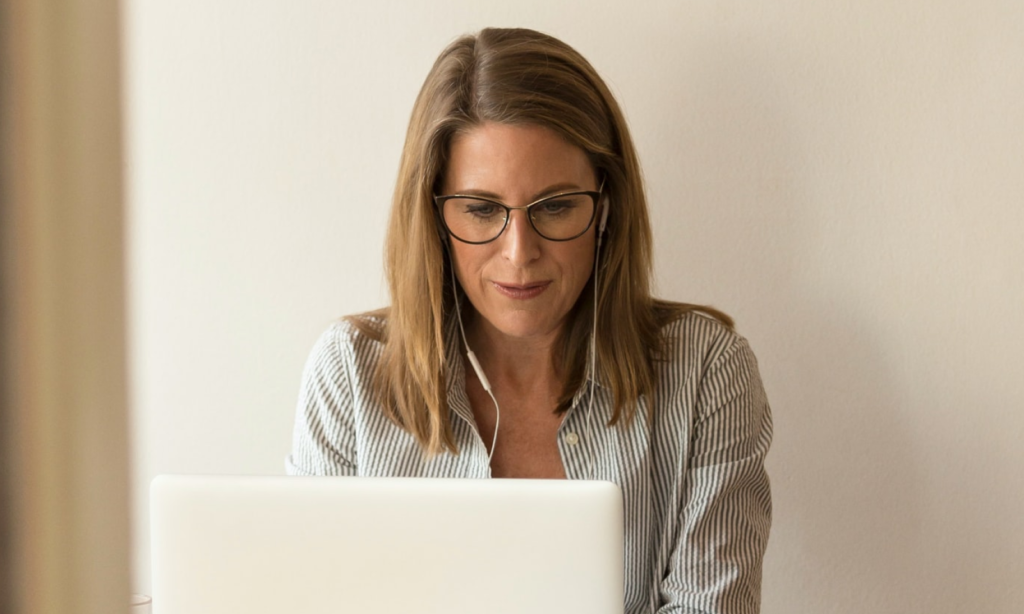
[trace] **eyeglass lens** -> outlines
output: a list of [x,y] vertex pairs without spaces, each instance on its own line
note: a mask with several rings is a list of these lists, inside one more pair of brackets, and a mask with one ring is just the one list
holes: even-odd
[[[567,240],[577,237],[587,230],[592,221],[594,213],[594,201],[589,194],[566,194],[556,196],[533,203],[527,210],[533,227],[542,237],[552,240]],[[505,228],[510,209],[499,203],[474,197],[453,197],[445,200],[443,206],[444,221],[448,229],[456,238],[473,243],[487,242],[497,238]]]

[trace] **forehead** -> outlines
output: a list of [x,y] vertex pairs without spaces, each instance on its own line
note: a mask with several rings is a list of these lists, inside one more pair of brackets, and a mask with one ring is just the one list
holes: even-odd
[[489,122],[474,127],[456,136],[451,143],[443,183],[445,193],[474,191],[487,193],[504,198],[528,198],[555,186],[559,188],[596,189],[594,169],[584,151],[573,145],[549,128],[530,124],[505,124]]

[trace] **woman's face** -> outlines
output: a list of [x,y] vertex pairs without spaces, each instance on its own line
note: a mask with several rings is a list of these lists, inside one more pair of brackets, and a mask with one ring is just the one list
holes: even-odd
[[[567,315],[576,302],[592,271],[595,248],[595,223],[582,236],[569,241],[557,242],[544,239],[533,229],[524,210],[514,210],[502,235],[492,242],[476,245],[450,238],[455,272],[462,287],[481,318],[473,323],[501,336],[524,340],[551,341],[565,324]],[[567,142],[550,129],[538,126],[485,123],[455,138],[451,145],[441,193],[485,196],[513,207],[525,206],[547,195],[576,190],[597,191],[596,174],[583,151]]]

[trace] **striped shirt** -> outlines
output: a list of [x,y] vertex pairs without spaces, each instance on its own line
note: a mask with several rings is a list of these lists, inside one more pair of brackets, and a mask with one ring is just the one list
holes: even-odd
[[[668,343],[664,360],[656,362],[656,393],[639,399],[637,418],[629,425],[607,426],[612,410],[611,391],[597,383],[590,427],[586,418],[591,385],[582,386],[558,431],[558,445],[567,478],[609,480],[623,491],[625,518],[625,614],[757,613],[760,606],[762,561],[771,522],[771,496],[764,461],[772,435],[771,415],[754,356],[746,340],[710,318],[690,312],[661,331]],[[285,463],[291,475],[404,476],[490,478],[488,452],[479,434],[467,399],[457,326],[449,326],[447,338],[448,395],[453,435],[461,453],[425,457],[414,438],[385,417],[371,390],[372,374],[383,347],[344,321],[331,325],[315,344],[306,366],[298,404],[292,451]]]

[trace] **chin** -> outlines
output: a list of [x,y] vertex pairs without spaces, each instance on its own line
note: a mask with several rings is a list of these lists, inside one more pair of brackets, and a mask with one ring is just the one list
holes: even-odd
[[549,336],[558,332],[565,321],[546,318],[542,319],[532,317],[530,318],[507,318],[491,323],[499,332],[508,337],[523,339]]

